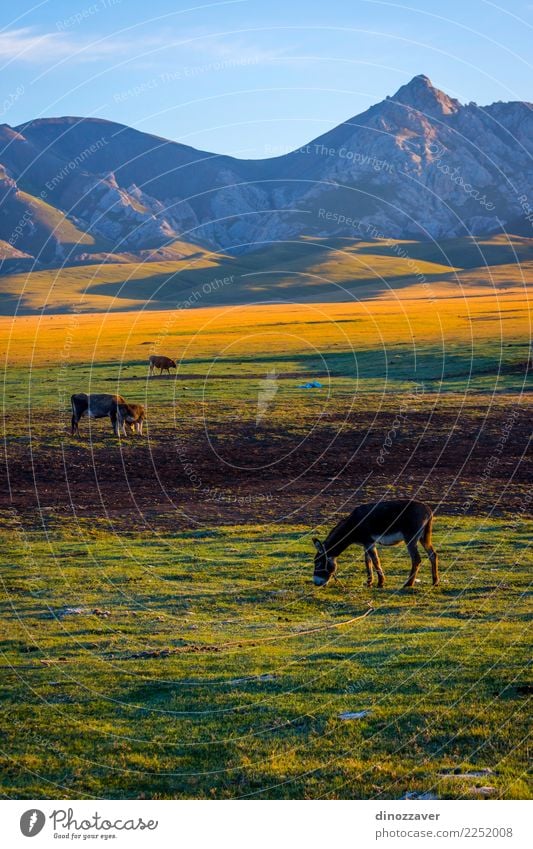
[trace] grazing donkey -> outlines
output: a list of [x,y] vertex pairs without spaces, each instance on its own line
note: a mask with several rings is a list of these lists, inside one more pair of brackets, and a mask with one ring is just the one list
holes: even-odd
[[431,509],[420,501],[392,500],[360,505],[355,508],[349,516],[337,524],[323,542],[315,538],[313,540],[316,550],[313,580],[317,586],[325,586],[337,571],[337,558],[349,545],[358,544],[364,546],[366,567],[368,577],[367,586],[373,586],[373,565],[378,575],[378,586],[382,587],[384,583],[384,576],[375,545],[394,545],[405,541],[411,557],[412,568],[404,587],[413,587],[421,561],[417,543],[421,542],[428,555],[431,564],[433,585],[437,585],[439,580],[437,554],[431,542],[433,515]]
[[126,403],[124,398],[120,395],[104,394],[94,394],[78,393],[71,396],[71,406],[72,410],[71,427],[71,432],[72,436],[79,435],[79,421],[85,415],[93,419],[109,417],[111,422],[114,433],[118,436],[117,417],[117,405]]

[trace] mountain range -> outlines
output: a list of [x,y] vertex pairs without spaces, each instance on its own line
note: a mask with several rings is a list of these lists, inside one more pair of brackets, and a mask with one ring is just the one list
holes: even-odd
[[265,160],[244,160],[202,151],[102,119],[71,117],[37,119],[16,127],[0,125],[0,257],[4,273],[38,267],[102,262],[179,259],[197,249],[240,255],[268,245],[307,236],[325,238],[439,240],[504,232],[532,236],[529,204],[533,205],[533,111],[530,103],[501,101],[488,106],[464,105],[434,87],[428,78],[420,74],[389,97],[293,152]]

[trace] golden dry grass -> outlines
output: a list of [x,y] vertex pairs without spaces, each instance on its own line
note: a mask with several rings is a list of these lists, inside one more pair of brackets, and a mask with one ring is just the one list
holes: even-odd
[[452,295],[448,285],[433,290],[434,301],[428,301],[423,285],[401,290],[378,299],[345,303],[217,307],[201,309],[31,316],[0,318],[0,331],[4,344],[1,355],[12,365],[51,365],[68,359],[71,363],[115,360],[122,361],[145,359],[153,348],[174,357],[212,356],[222,351],[227,355],[252,357],[272,353],[282,354],[303,353],[307,349],[330,350],[379,349],[396,345],[471,346],[486,341],[505,343],[531,337],[531,307],[525,292],[514,289],[497,292],[474,286],[467,294],[456,286]]

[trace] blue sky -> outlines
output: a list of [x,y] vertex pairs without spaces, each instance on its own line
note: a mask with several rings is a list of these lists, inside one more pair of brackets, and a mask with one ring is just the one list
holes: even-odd
[[498,100],[533,100],[530,57],[533,32],[533,2],[470,0],[383,2],[375,0],[326,0],[305,3],[300,0],[239,0],[212,2],[157,0],[16,0],[2,3],[0,11],[0,63],[3,71],[0,121],[14,125],[36,117],[66,115],[104,117],[203,149],[250,158],[270,156],[294,149],[395,91],[415,74],[424,73],[449,94],[462,100],[485,104]]

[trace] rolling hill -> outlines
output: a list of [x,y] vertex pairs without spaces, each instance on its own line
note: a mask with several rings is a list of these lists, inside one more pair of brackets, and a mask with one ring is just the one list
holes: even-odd
[[533,266],[533,241],[520,237],[507,238],[499,235],[483,239],[465,238],[436,243],[383,240],[355,241],[340,237],[326,239],[303,237],[275,245],[266,245],[254,252],[233,256],[176,242],[167,249],[146,251],[141,259],[133,254],[94,255],[91,262],[7,275],[1,281],[0,314],[18,314],[185,309],[235,304],[325,302],[373,300],[388,296],[432,299],[443,296],[495,292],[499,287],[523,292]]

